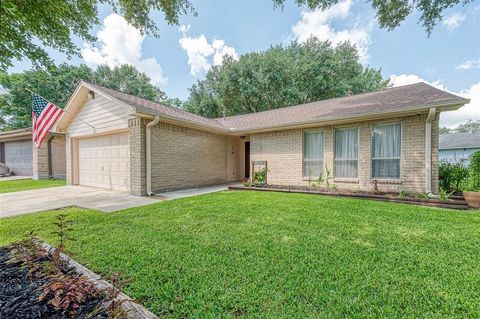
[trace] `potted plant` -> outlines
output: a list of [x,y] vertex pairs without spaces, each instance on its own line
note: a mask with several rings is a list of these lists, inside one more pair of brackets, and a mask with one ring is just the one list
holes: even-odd
[[464,184],[463,191],[463,195],[468,205],[475,208],[480,208],[480,151],[477,151],[470,156],[470,160],[469,173],[467,178]]

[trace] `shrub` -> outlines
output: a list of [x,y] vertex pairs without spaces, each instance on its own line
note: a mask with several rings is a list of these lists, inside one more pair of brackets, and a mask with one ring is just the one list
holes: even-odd
[[459,162],[455,163],[451,163],[443,160],[440,164],[439,169],[440,187],[448,192],[452,192],[457,193],[461,191],[462,185],[465,181],[469,174],[468,168],[463,159]]
[[470,166],[468,170],[468,176],[464,183],[463,188],[464,191],[471,191],[480,192],[480,151],[478,151],[470,155]]
[[252,175],[252,179],[255,184],[265,184],[266,182],[267,176],[267,172],[268,172],[266,167],[263,168],[253,172]]

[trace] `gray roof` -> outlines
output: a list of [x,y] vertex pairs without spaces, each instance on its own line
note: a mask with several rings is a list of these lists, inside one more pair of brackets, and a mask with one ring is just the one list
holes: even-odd
[[444,134],[440,134],[439,139],[439,150],[446,149],[452,149],[475,148],[480,148],[480,132],[475,133],[458,133]]
[[319,101],[260,112],[214,119],[207,118],[142,98],[127,94],[95,84],[87,83],[89,85],[125,103],[137,108],[137,112],[158,115],[186,121],[225,131],[244,131],[281,126],[321,122],[335,119],[345,119],[384,113],[426,109],[430,107],[444,105],[461,105],[469,102],[469,100],[438,89],[424,83],[420,83],[385,89],[379,91]]
[[32,128],[30,127],[25,127],[27,128],[22,128],[13,130],[5,131],[0,131],[0,136],[16,134],[26,132],[30,132],[31,134]]
[[96,84],[85,82],[88,85],[117,99],[136,108],[139,113],[144,112],[148,114],[153,113],[157,115],[162,115],[181,120],[183,120],[200,124],[223,130],[229,130],[216,120],[200,116],[192,113],[187,112],[178,108],[169,106],[143,98],[128,94]]

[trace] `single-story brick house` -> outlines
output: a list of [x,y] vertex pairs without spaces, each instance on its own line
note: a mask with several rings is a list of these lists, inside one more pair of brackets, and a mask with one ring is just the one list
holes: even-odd
[[65,138],[64,134],[57,134],[49,133],[41,147],[38,149],[33,146],[32,137],[32,129],[29,127],[10,131],[0,132],[0,163],[5,164],[9,169],[11,174],[21,176],[31,176],[35,179],[45,179],[52,178],[65,179],[65,159],[66,155],[65,148]]
[[480,151],[480,132],[470,133],[462,133],[458,133],[440,134],[439,141],[439,156],[441,161],[458,162],[464,160],[468,163],[469,156],[475,152]]
[[373,181],[377,180],[378,187],[383,191],[436,192],[438,188],[438,167],[439,117],[441,112],[456,110],[470,101],[422,83],[387,89],[376,92],[326,100],[256,113],[213,119],[203,117],[91,83],[81,82],[67,104],[66,109],[54,130],[66,134],[67,183],[123,190],[139,195],[241,180],[251,176],[251,161],[268,161],[268,182],[272,184],[295,185],[306,185],[309,179],[314,179],[327,168],[333,172],[332,182],[340,188],[373,190]]

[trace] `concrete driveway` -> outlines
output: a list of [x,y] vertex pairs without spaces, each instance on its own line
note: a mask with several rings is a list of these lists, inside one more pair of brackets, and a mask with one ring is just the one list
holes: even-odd
[[167,192],[147,197],[134,196],[127,192],[110,190],[105,189],[81,186],[68,186],[37,189],[25,191],[0,194],[0,218],[5,217],[14,216],[48,210],[74,206],[108,212],[151,204],[160,201],[188,197],[227,190],[229,185],[240,185],[238,183],[223,184],[191,189]]
[[152,198],[135,196],[126,192],[79,186],[65,186],[39,189],[25,191],[0,194],[0,217],[14,216],[18,215],[71,206],[75,206],[109,212],[123,209],[151,204],[163,200],[160,198]]

